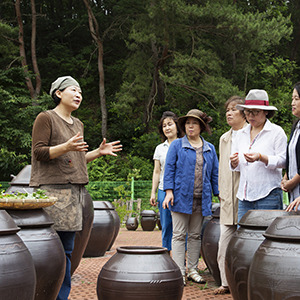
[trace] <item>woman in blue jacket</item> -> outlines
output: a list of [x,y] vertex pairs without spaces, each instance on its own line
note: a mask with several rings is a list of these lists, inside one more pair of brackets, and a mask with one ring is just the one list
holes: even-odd
[[164,188],[166,195],[163,206],[170,208],[172,216],[173,226],[172,249],[172,257],[181,270],[185,285],[185,276],[186,272],[185,259],[185,245],[186,235],[188,235],[187,242],[187,266],[188,270],[187,277],[188,279],[198,283],[205,283],[205,280],[198,274],[197,269],[201,244],[201,230],[204,217],[211,215],[211,210],[212,194],[218,195],[218,160],[215,148],[212,144],[204,140],[200,134],[204,131],[210,132],[210,128],[208,124],[213,119],[198,109],[192,109],[184,116],[179,118],[178,123],[181,129],[185,132],[185,136],[172,142],[169,148],[166,158],[164,180]]

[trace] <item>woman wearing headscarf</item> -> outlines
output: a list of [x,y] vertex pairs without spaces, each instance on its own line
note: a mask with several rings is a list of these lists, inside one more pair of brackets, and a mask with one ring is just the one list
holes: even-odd
[[[172,216],[173,226],[172,249],[172,257],[179,267],[182,273],[184,284],[186,271],[185,259],[187,251],[187,278],[198,283],[205,283],[205,280],[201,277],[197,271],[197,267],[200,253],[201,241],[201,230],[204,217],[211,215],[212,193],[218,196],[218,160],[214,146],[205,140],[200,134],[205,131],[210,132],[209,124],[212,119],[203,112],[197,109],[192,109],[184,116],[179,118],[178,123],[183,132],[185,132],[185,136],[172,142],[169,148],[165,165],[164,184],[164,188],[166,195],[163,205],[164,208],[170,208]],[[187,247],[185,246],[187,237]]]
[[282,196],[282,192],[280,186],[282,175],[282,170],[285,166],[286,158],[286,154],[287,138],[283,129],[279,126],[268,121],[274,114],[277,108],[269,105],[268,93],[264,90],[254,89],[249,91],[245,99],[245,104],[239,104],[235,106],[243,111],[249,124],[238,132],[233,149],[234,154],[230,155],[230,165],[233,171],[240,171],[240,181],[237,196],[239,200],[238,213],[238,222],[248,210],[263,209],[271,210],[272,209],[283,209]]
[[107,143],[105,138],[98,148],[92,151],[88,151],[88,146],[84,139],[83,123],[78,119],[72,116],[72,112],[78,109],[82,101],[82,92],[79,84],[75,79],[70,76],[63,76],[54,81],[51,86],[50,94],[56,105],[55,109],[42,112],[38,115],[34,123],[32,133],[32,165],[30,186],[45,190],[49,196],[55,196],[58,200],[54,205],[44,209],[54,221],[54,228],[57,232],[60,238],[65,251],[66,259],[66,270],[64,280],[57,298],[59,300],[67,300],[71,287],[71,265],[70,260],[74,245],[75,235],[76,231],[82,230],[82,205],[81,199],[83,194],[84,188],[88,181],[87,163],[103,155],[111,155],[116,156],[115,152],[122,151],[122,146],[118,141]]

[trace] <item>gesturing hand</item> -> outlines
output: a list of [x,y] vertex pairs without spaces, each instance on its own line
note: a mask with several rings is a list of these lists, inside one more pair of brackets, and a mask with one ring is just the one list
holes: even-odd
[[109,155],[116,156],[118,155],[114,153],[122,150],[122,144],[120,144],[120,141],[115,141],[108,143],[106,143],[106,138],[103,138],[103,140],[99,147],[100,153],[102,155]]
[[81,133],[79,131],[76,135],[71,138],[65,143],[67,152],[71,151],[75,151],[84,152],[88,151],[88,147],[89,147],[85,141],[83,140],[83,136],[79,134]]

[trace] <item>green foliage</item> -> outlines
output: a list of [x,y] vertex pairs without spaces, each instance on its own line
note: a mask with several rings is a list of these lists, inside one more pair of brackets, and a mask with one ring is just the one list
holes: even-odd
[[130,155],[119,155],[118,157],[108,156],[101,157],[93,161],[88,164],[88,172],[90,181],[110,181],[108,180],[117,181],[125,181],[133,176],[137,179],[143,180],[147,180],[152,178],[153,168],[153,164],[147,160],[141,157],[136,156]]
[[0,177],[2,181],[10,181],[11,179],[10,175],[17,175],[23,167],[25,167],[28,163],[28,156],[24,154],[17,154],[13,151],[10,151],[3,147],[1,147],[0,150],[0,167],[1,173]]
[[[212,117],[212,135],[203,134],[205,138],[214,144],[217,150],[220,135],[228,130],[223,104],[233,94],[244,96],[252,88],[267,89],[271,103],[279,109],[273,119],[289,134],[292,118],[290,107],[291,90],[294,82],[298,81],[300,56],[298,39],[300,10],[298,0],[280,1],[207,0],[201,1],[165,0],[110,0],[105,2],[95,1],[90,2],[99,26],[99,32],[102,37],[104,59],[106,102],[108,113],[108,137],[110,141],[120,139],[123,145],[123,152],[117,157],[102,157],[88,165],[90,180],[114,180],[125,181],[133,174],[144,180],[151,180],[153,168],[152,156],[155,148],[160,141],[157,129],[158,121],[163,111],[172,110],[180,116],[193,108],[199,108]],[[84,98],[80,109],[73,114],[85,123],[85,139],[92,150],[101,143],[101,111],[99,98],[98,49],[91,36],[86,9],[83,1],[66,0],[58,1],[35,0],[38,15],[36,47],[37,59],[42,80],[42,92],[34,104],[29,96],[18,46],[18,26],[12,1],[4,0],[1,4],[0,43],[0,110],[0,140],[1,144],[0,161],[1,171],[0,180],[9,180],[9,174],[18,172],[23,165],[30,163],[32,125],[36,116],[40,111],[53,108],[53,103],[48,94],[51,82],[59,76],[71,75],[80,81]],[[26,56],[30,77],[35,85],[31,56],[31,1],[21,1]]]

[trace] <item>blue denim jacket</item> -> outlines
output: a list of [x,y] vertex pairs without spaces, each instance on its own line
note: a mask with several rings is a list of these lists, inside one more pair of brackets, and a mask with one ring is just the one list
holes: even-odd
[[[169,205],[171,210],[177,212],[189,214],[192,214],[195,170],[196,158],[196,152],[189,142],[186,136],[183,137],[172,142],[169,148],[166,159],[164,177],[164,190],[171,189],[173,190],[174,200],[173,206]],[[202,176],[203,180],[202,203],[202,212],[203,216],[207,216],[211,215],[211,210],[212,194],[217,195],[219,194],[218,187],[218,160],[215,148],[212,144],[206,141],[201,136],[203,143],[203,165]]]

